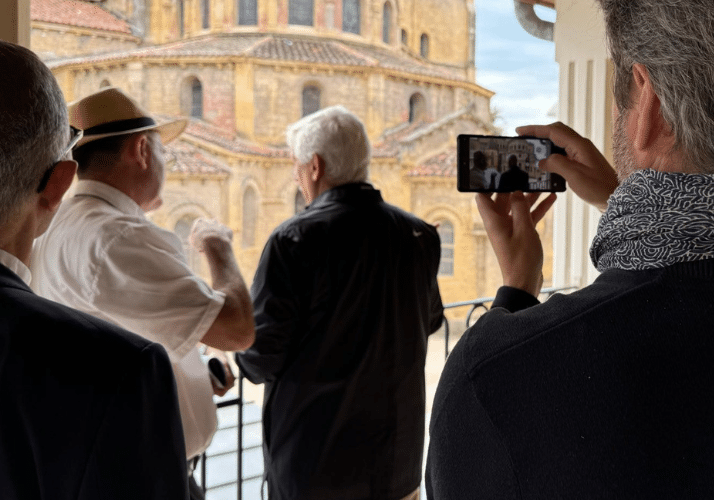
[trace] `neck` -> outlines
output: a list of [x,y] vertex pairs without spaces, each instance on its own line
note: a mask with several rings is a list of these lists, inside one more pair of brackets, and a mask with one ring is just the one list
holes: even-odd
[[10,220],[0,226],[0,249],[15,256],[26,265],[29,266],[30,257],[33,243],[35,237],[42,233],[45,229],[36,217],[34,212],[23,210],[21,212],[12,216]]
[[150,203],[142,187],[142,183],[136,182],[126,169],[122,175],[122,166],[118,166],[107,172],[85,172],[77,177],[81,180],[86,180],[100,182],[110,186],[125,194],[135,202],[146,212]]

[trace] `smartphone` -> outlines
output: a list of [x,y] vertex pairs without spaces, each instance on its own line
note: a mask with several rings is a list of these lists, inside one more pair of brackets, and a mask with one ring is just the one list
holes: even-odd
[[208,364],[209,371],[209,375],[211,379],[214,383],[218,389],[223,389],[226,385],[227,379],[223,363],[219,359],[214,357],[209,359]]
[[538,162],[553,153],[565,155],[564,149],[555,146],[550,140],[527,136],[518,136],[514,137],[460,134],[457,138],[457,190],[463,192],[510,192],[514,191],[533,192],[563,192],[566,188],[565,178],[557,174],[541,171],[538,167]]

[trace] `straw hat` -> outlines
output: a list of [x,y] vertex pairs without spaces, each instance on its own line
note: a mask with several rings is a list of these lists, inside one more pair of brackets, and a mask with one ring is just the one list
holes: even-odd
[[69,119],[71,125],[84,131],[84,135],[75,148],[99,139],[149,130],[154,130],[159,133],[163,144],[167,144],[183,132],[187,124],[187,120],[181,119],[159,123],[134,100],[118,88],[108,87],[68,105]]

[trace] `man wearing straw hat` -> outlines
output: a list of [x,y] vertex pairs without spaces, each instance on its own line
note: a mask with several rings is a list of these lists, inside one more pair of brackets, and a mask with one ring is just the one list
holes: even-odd
[[233,254],[230,229],[214,221],[200,220],[192,228],[191,238],[194,245],[206,254],[213,281],[212,288],[190,270],[180,241],[176,235],[158,227],[145,218],[145,213],[160,206],[165,172],[164,145],[177,137],[186,127],[185,119],[160,124],[119,88],[106,88],[69,105],[70,123],[85,131],[75,150],[79,179],[74,196],[63,203],[47,233],[36,245],[33,272],[37,275],[36,289],[39,294],[122,326],[164,346],[171,357],[177,382],[188,460],[198,456],[207,448],[216,429],[216,414],[209,374],[197,348],[199,342],[223,351],[241,351],[252,345],[254,330],[250,297]]
[[48,227],[77,169],[69,150],[81,137],[81,130],[70,129],[63,94],[49,69],[30,50],[0,40],[0,156],[0,401],[0,497],[4,500],[64,500],[187,499],[186,463],[181,457],[184,447],[175,382],[165,348],[106,322],[35,295],[27,285],[33,277],[28,267],[33,239]]

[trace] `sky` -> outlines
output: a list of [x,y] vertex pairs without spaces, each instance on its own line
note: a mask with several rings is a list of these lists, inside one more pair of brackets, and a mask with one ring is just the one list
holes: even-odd
[[[513,0],[475,0],[476,12],[476,64],[478,84],[497,93],[491,100],[491,106],[497,110],[500,117],[494,124],[503,129],[503,135],[515,135],[515,127],[528,124],[540,124],[554,122],[557,117],[548,115],[556,106],[558,98],[558,66],[555,61],[555,43],[538,39],[527,33],[520,25],[515,17]],[[544,20],[555,21],[554,10],[536,6],[536,13]]]

